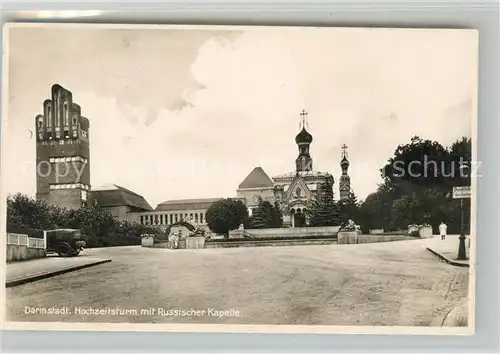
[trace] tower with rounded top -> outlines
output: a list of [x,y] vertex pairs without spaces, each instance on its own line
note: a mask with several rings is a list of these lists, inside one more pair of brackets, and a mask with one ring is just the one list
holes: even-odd
[[348,159],[347,146],[345,143],[341,148],[341,160],[340,164],[342,172],[339,181],[339,194],[340,200],[348,199],[350,195],[351,191],[350,181],[350,177],[348,173],[348,170],[350,163]]
[[37,200],[42,200],[54,205],[70,208],[77,208],[89,204],[90,194],[90,177],[89,120],[81,115],[81,107],[73,102],[72,93],[56,83],[51,90],[51,99],[44,100],[43,107],[43,114],[37,115],[35,119],[36,133],[36,173],[37,187],[36,194]]
[[310,155],[310,145],[313,140],[312,135],[306,130],[307,124],[306,118],[308,113],[303,109],[300,114],[301,118],[301,122],[300,127],[302,128],[300,132],[296,135],[295,141],[298,146],[299,154],[296,160],[296,172],[308,171],[312,171],[312,159]]

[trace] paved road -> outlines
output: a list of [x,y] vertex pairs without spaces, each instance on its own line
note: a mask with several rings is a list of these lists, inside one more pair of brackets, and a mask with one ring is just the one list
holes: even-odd
[[[442,262],[425,250],[424,240],[374,244],[352,245],[334,245],[188,250],[152,249],[136,247],[85,250],[86,254],[98,257],[112,257],[112,262],[29,284],[7,289],[8,320],[17,321],[132,322],[154,323],[159,322],[194,323],[357,325],[374,325],[425,326],[430,324],[436,316],[443,316],[467,297],[468,269],[451,266]],[[41,314],[40,311],[48,311],[55,306],[54,314]],[[173,316],[168,310],[179,310],[178,316]],[[189,309],[200,310],[187,313],[181,313]]]
[[83,254],[77,257],[59,257],[56,255],[50,255],[44,258],[38,259],[33,259],[20,262],[12,262],[7,264],[6,271],[6,281],[9,282],[15,281],[21,279],[31,278],[48,274],[54,272],[64,272],[65,270],[69,270],[73,268],[82,267],[105,261],[106,259],[89,256],[88,254]]

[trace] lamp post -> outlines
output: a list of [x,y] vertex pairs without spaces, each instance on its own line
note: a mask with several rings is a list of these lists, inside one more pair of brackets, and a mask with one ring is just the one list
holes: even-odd
[[460,228],[459,245],[458,251],[457,260],[465,260],[467,259],[465,242],[466,236],[465,238],[464,225],[464,213],[463,198],[460,199],[461,215],[461,224]]
[[[460,208],[461,214],[460,229],[459,244],[458,251],[457,260],[467,260],[466,247],[465,242],[466,236],[465,238],[464,217],[464,198],[470,197],[470,185],[468,189],[467,187],[462,187],[462,192],[466,192],[460,196]],[[466,163],[461,163],[459,168],[461,173],[461,177],[464,177],[464,173],[468,171],[468,167]]]

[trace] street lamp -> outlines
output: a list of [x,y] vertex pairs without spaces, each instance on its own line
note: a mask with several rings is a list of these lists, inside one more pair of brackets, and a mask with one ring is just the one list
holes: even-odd
[[[465,235],[464,224],[464,198],[460,198],[461,219],[460,228],[459,244],[458,251],[457,260],[467,260],[465,240],[466,239]],[[461,163],[459,168],[461,173],[462,178],[465,174],[465,178],[468,175],[464,173],[466,173],[468,169],[468,165],[465,163]]]

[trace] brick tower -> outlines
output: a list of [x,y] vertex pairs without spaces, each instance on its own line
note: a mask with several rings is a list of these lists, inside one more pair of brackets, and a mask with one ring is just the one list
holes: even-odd
[[50,204],[68,208],[77,208],[90,204],[90,181],[89,120],[81,115],[81,109],[72,99],[72,93],[59,85],[55,84],[51,90],[51,99],[44,100],[43,107],[43,115],[39,115],[35,118],[36,132],[36,169],[37,187],[36,196],[37,200],[44,200]]

